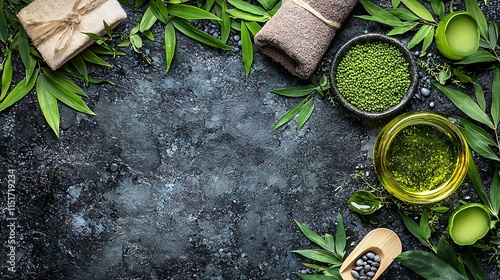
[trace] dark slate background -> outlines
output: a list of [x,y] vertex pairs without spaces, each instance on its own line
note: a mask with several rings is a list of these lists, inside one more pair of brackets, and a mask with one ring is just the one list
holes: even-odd
[[[272,95],[268,90],[302,84],[256,49],[254,65],[249,78],[245,77],[239,52],[215,50],[179,35],[178,47],[171,71],[165,75],[162,30],[158,26],[153,28],[157,42],[146,42],[144,49],[153,59],[153,65],[147,65],[141,57],[129,50],[127,56],[109,60],[114,66],[110,69],[93,68],[92,77],[114,81],[117,85],[101,84],[84,88],[89,96],[86,100],[97,116],[86,116],[61,105],[62,125],[61,139],[56,139],[40,113],[34,92],[0,115],[0,184],[2,209],[6,207],[9,170],[13,170],[16,178],[16,273],[7,271],[8,212],[2,212],[1,279],[298,279],[293,273],[303,270],[302,259],[290,251],[297,249],[313,248],[294,224],[293,219],[301,221],[320,234],[335,232],[338,212],[344,216],[348,238],[348,254],[366,233],[377,227],[388,227],[400,235],[404,250],[423,249],[405,228],[394,208],[384,208],[378,214],[381,221],[377,226],[346,208],[346,201],[355,190],[368,188],[364,181],[352,175],[363,175],[369,183],[374,181],[371,153],[373,142],[380,128],[353,118],[324,99],[315,99],[316,108],[310,120],[299,133],[295,132],[295,121],[274,132],[269,131],[275,121],[299,100]],[[389,28],[349,16],[324,58],[323,70],[328,68],[328,59],[348,38],[368,32],[386,33]],[[428,98],[413,98],[409,110],[429,110],[448,116],[460,113],[435,89]],[[420,279],[414,273],[396,262],[380,279]],[[477,200],[469,183],[465,182],[462,188],[443,204],[455,207],[460,199]],[[129,31],[135,25],[138,12],[127,9],[128,19],[116,29]],[[487,265],[488,254],[479,254],[489,279],[498,279],[498,270],[492,265]],[[498,1],[490,1],[484,12],[499,23]],[[486,92],[490,93],[492,72],[480,72],[480,78]],[[493,163],[481,161],[477,163],[487,179],[493,167]],[[17,81],[23,74],[22,64],[17,56],[14,64]],[[359,3],[351,15],[366,14]],[[387,6],[391,1],[374,1]],[[433,101],[437,104],[433,109],[428,106]],[[444,222],[437,235],[445,230]],[[409,37],[397,37],[407,42]],[[463,2],[455,0],[458,8]]]

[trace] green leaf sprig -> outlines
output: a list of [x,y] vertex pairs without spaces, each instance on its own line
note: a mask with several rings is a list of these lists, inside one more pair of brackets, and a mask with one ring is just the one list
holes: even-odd
[[341,279],[339,269],[343,262],[345,253],[345,249],[347,240],[343,222],[343,216],[339,213],[337,218],[338,222],[335,238],[333,235],[327,233],[322,237],[298,221],[294,220],[301,232],[311,241],[322,248],[320,249],[316,249],[294,250],[293,252],[320,264],[304,263],[303,266],[313,269],[322,274],[309,274],[295,273],[298,277],[305,280],[322,279]]

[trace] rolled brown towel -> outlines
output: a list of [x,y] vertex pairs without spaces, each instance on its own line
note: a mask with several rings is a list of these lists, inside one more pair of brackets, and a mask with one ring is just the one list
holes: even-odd
[[[291,73],[299,78],[306,79],[313,73],[329,46],[338,29],[329,25],[312,13],[291,0],[284,0],[282,6],[277,12],[264,26],[254,39],[255,44],[266,54],[286,68]],[[328,20],[337,23],[342,23],[352,10],[356,4],[358,0],[303,0],[310,6]]]

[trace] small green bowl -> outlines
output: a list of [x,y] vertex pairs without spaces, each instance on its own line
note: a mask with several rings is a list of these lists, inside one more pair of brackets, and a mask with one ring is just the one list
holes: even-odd
[[479,47],[480,38],[480,34],[477,23],[470,13],[463,11],[457,11],[449,14],[440,21],[435,33],[435,39],[436,45],[441,54],[452,60],[462,60],[476,52]]
[[454,242],[459,245],[471,245],[473,244],[485,236],[491,228],[491,217],[488,209],[483,204],[475,203],[469,203],[461,206],[453,212],[448,222],[448,231]]

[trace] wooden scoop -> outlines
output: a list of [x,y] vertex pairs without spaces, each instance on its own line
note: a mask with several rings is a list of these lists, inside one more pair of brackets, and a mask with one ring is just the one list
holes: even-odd
[[396,233],[389,229],[383,228],[380,228],[373,230],[367,234],[346,259],[340,269],[340,274],[343,280],[356,280],[351,274],[351,271],[355,266],[356,261],[364,255],[365,253],[370,251],[380,256],[380,265],[376,273],[371,279],[376,280],[386,269],[392,262],[394,258],[402,252],[402,245],[400,240]]

